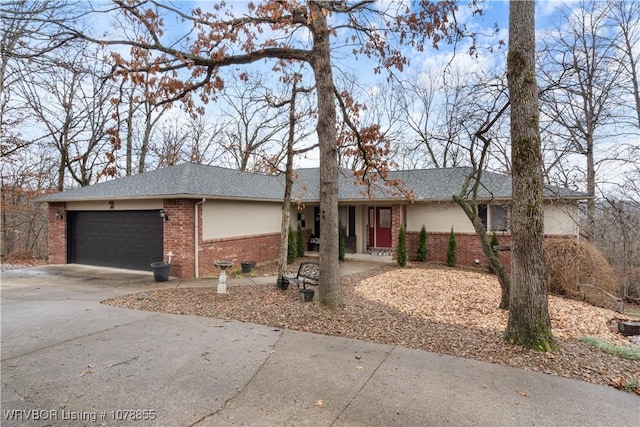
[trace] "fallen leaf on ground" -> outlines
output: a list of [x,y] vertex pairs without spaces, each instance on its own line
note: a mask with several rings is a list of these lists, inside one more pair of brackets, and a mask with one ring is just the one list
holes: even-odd
[[286,329],[345,337],[422,350],[494,363],[620,388],[640,383],[640,363],[604,353],[577,340],[582,335],[592,335],[616,345],[630,345],[630,341],[616,331],[611,319],[627,316],[581,302],[551,295],[548,300],[553,333],[560,347],[552,356],[507,343],[503,337],[509,313],[499,309],[500,287],[496,277],[479,270],[452,269],[430,265],[401,269],[391,265],[384,265],[374,270],[343,277],[340,284],[345,306],[339,309],[326,308],[316,300],[310,303],[302,303],[294,286],[283,292],[270,285],[229,286],[227,295],[214,306],[210,303],[216,296],[215,286],[207,287],[198,282],[198,287],[149,290],[150,299],[141,301],[133,294],[106,300],[105,304],[140,310],[209,317],[226,321],[234,320],[265,325],[278,329]]

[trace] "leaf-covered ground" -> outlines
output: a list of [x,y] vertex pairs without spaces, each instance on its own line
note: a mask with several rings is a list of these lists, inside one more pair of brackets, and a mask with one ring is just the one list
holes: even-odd
[[142,310],[203,316],[261,324],[279,328],[285,328],[360,339],[464,357],[562,376],[623,389],[634,389],[640,395],[640,362],[625,360],[588,346],[575,338],[585,335],[596,336],[616,345],[632,345],[629,340],[615,332],[615,319],[629,317],[581,302],[550,296],[549,306],[554,334],[561,348],[553,353],[540,353],[507,343],[501,338],[509,315],[498,308],[500,292],[496,278],[486,273],[433,267],[398,269],[389,265],[365,273],[344,277],[341,283],[346,307],[332,310],[315,302],[303,304],[294,285],[284,292],[271,285],[230,286],[226,295],[216,295],[216,286],[156,290],[148,292],[148,299],[138,300],[134,294],[107,300],[106,304]]

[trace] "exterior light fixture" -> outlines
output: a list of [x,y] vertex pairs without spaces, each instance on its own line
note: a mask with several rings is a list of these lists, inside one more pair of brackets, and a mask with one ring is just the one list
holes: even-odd
[[163,221],[169,221],[169,217],[164,210],[165,209],[161,209],[159,212],[161,218],[165,220]]

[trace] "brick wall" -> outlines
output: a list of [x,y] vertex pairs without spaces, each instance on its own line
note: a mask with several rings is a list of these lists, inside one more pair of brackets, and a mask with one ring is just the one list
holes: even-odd
[[[241,262],[246,261],[262,262],[279,258],[280,233],[275,233],[202,241],[202,206],[198,203],[198,254],[199,276],[204,277],[214,274],[218,274],[219,270],[212,264],[216,260],[226,260],[234,262],[235,267],[239,267]],[[173,254],[171,276],[186,278],[195,277],[195,207],[199,200],[191,199],[176,199],[174,200],[165,200],[164,210],[170,221],[164,221],[164,238],[163,243],[165,256],[170,250]]]
[[[458,266],[484,267],[488,267],[488,261],[484,254],[477,235],[472,233],[456,233],[457,250],[456,252]],[[446,257],[449,237],[449,233],[445,233],[427,232],[427,262],[446,263]],[[408,251],[410,260],[415,260],[417,256],[419,232],[409,232],[407,235]],[[509,269],[510,263],[510,252],[498,252],[501,260],[507,269]],[[502,235],[498,237],[500,245],[511,245],[511,235]],[[480,260],[479,264],[474,263],[476,259]]]
[[401,226],[404,225],[404,209],[403,205],[392,205],[391,222],[392,220],[392,248],[394,260],[397,250],[398,235]]
[[[198,204],[199,238],[199,273],[201,277],[218,273],[218,269],[212,265],[215,260],[230,260],[238,267],[242,261],[263,262],[279,258],[280,233],[275,233],[202,241],[202,208]],[[186,278],[195,277],[195,227],[194,208],[198,200],[190,199],[170,199],[164,201],[164,210],[169,219],[163,223],[163,253],[173,252],[171,276]],[[67,260],[67,215],[65,203],[49,203],[48,220],[48,240],[49,264],[65,264]],[[474,233],[457,233],[457,260],[459,266],[478,266],[474,260],[479,259],[479,266],[486,267],[488,263],[477,237]],[[445,263],[449,233],[428,232],[427,241],[427,256],[429,262]],[[399,228],[404,222],[402,205],[392,205],[392,244],[395,258]],[[409,260],[416,260],[419,232],[408,232],[407,237]],[[498,252],[501,259],[506,268],[510,269],[510,252]],[[511,245],[511,235],[499,235],[500,245]],[[304,229],[305,248],[311,234],[311,229]],[[550,236],[573,238],[575,236]]]
[[[479,266],[484,268],[488,266],[488,261],[484,254],[479,240],[476,234],[468,233],[456,233],[457,251],[457,264],[460,266],[474,267]],[[446,256],[448,244],[449,233],[445,233],[427,232],[427,262],[446,263]],[[410,260],[416,260],[419,237],[419,232],[409,232],[407,235],[407,243]],[[505,268],[510,272],[511,252],[507,251],[499,251],[498,255]],[[511,245],[511,234],[497,235],[500,245]],[[575,236],[561,235],[549,235],[544,238],[562,238],[575,239]],[[476,259],[480,260],[479,264],[474,263]]]
[[199,254],[199,268],[201,277],[205,277],[212,274],[218,274],[219,270],[212,264],[216,260],[225,260],[234,262],[234,267],[240,267],[240,262],[249,261],[262,262],[277,259],[279,254],[280,240],[280,233],[266,234],[205,241],[200,243]]
[[[67,218],[66,205],[62,202],[56,203],[49,203],[48,218],[48,262],[51,264],[67,264]],[[60,214],[62,217],[60,220]]]
[[[173,252],[171,276],[186,278],[195,277],[195,205],[200,201],[193,199],[166,199],[163,208],[169,220],[163,222],[163,255]],[[218,273],[218,269],[213,266],[213,261],[220,259],[233,261],[238,267],[242,261],[253,261],[260,262],[277,259],[280,245],[280,234],[276,233],[236,238],[202,241],[202,209],[199,204],[198,208],[199,234],[199,262],[200,276]],[[65,203],[49,203],[48,220],[48,243],[49,263],[56,264],[67,264],[67,213],[65,209]],[[306,242],[310,238],[311,230],[304,230]],[[62,219],[57,218],[58,213],[62,213]]]
[[164,221],[163,226],[163,252],[166,260],[166,253],[173,252],[171,276],[179,277],[191,277],[195,276],[195,236],[194,207],[198,200],[192,199],[166,199],[164,202],[164,211],[170,221]]

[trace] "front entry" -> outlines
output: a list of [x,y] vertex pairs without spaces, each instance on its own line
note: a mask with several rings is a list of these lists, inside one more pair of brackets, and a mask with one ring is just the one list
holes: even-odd
[[392,209],[389,207],[369,207],[369,246],[377,248],[392,248]]

